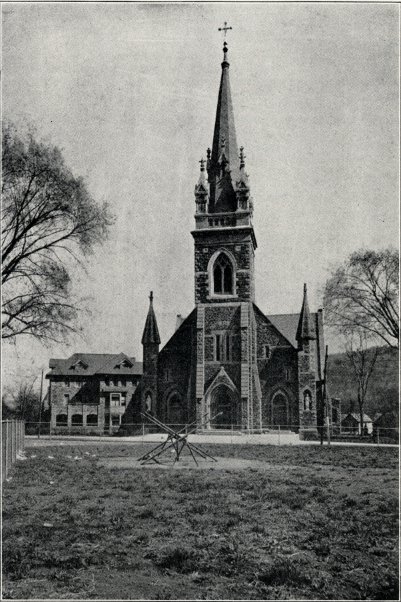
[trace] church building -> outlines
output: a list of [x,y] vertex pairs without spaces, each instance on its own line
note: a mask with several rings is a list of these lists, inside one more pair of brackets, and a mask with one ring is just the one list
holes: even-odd
[[255,303],[255,254],[257,246],[253,225],[253,208],[243,146],[237,146],[229,78],[228,48],[225,44],[212,147],[207,150],[206,160],[201,159],[199,178],[195,186],[195,223],[192,235],[194,242],[195,307],[161,349],[152,292],[142,340],[143,350],[143,374],[137,397],[126,413],[127,423],[146,410],[164,422],[176,425],[195,422],[198,430],[235,428],[239,430],[257,432],[277,428],[299,432],[301,438],[316,437],[318,425],[322,425],[324,364],[323,313],[320,308],[315,314],[309,310],[306,284],[302,290],[300,286],[300,314],[265,315]]

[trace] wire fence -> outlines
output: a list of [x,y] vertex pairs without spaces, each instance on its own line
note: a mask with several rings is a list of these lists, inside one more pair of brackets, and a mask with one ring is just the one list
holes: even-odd
[[20,420],[4,420],[2,423],[2,482],[7,478],[10,468],[16,460],[18,455],[24,451],[24,442],[25,428],[24,421]]
[[[256,440],[255,435],[264,435],[273,442],[279,444],[298,440],[300,435],[304,439],[345,442],[361,442],[382,444],[389,443],[399,443],[399,429],[395,427],[375,427],[369,432],[363,431],[361,435],[357,429],[333,424],[328,429],[326,425],[315,428],[299,427],[299,425],[263,425],[258,429],[246,428],[239,424],[213,425],[209,428],[197,429],[194,424],[180,423],[166,423],[168,427],[184,434],[190,433],[205,435],[210,435],[212,442],[214,436],[230,437],[231,442],[239,441],[239,437],[243,443],[247,437],[252,436],[252,441]],[[153,424],[142,421],[105,426],[89,425],[60,424],[55,425],[50,422],[25,422],[25,435],[48,438],[58,438],[67,436],[100,437],[105,438],[128,437],[136,437],[145,441],[160,434],[162,438],[165,434]]]

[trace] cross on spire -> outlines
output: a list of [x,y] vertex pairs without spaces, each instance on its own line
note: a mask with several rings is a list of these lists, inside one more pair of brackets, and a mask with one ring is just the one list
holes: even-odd
[[227,26],[227,22],[224,22],[224,26],[220,28],[218,28],[218,31],[224,31],[224,38],[225,40],[226,36],[228,30],[232,30],[232,29],[231,25],[230,27]]

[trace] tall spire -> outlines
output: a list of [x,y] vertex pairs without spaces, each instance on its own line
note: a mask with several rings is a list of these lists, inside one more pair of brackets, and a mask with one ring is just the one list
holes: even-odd
[[237,166],[238,160],[238,149],[235,130],[234,117],[229,77],[229,65],[227,58],[228,47],[225,41],[223,47],[224,58],[221,64],[222,70],[218,99],[213,140],[211,162],[215,165],[220,159],[222,148],[224,145],[224,153],[225,157],[232,169]]
[[[227,59],[228,47],[224,40],[223,49],[223,57],[222,68],[215,123],[212,148],[207,166],[210,186],[210,199],[209,210],[213,212],[232,212],[236,210],[235,186],[239,173],[239,159],[234,120],[234,116],[229,77],[229,64]],[[228,29],[225,23],[224,32]]]
[[304,286],[303,301],[300,314],[298,326],[296,336],[298,342],[306,340],[310,340],[316,338],[312,325],[312,321],[310,313],[307,295],[307,286],[305,283]]
[[149,297],[150,302],[149,304],[149,308],[146,320],[142,338],[142,345],[149,344],[160,344],[160,338],[155,313],[153,307],[153,291],[151,291]]

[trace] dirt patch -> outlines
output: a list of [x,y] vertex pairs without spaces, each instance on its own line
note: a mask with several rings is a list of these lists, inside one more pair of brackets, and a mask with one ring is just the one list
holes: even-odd
[[271,467],[268,463],[256,460],[235,458],[216,457],[216,461],[208,460],[199,460],[197,465],[191,457],[184,457],[175,463],[173,459],[159,459],[159,464],[154,461],[144,464],[135,457],[112,457],[99,460],[98,464],[103,467],[115,469],[138,469],[159,468],[181,470],[185,469],[206,470],[234,470],[249,469],[266,470]]

